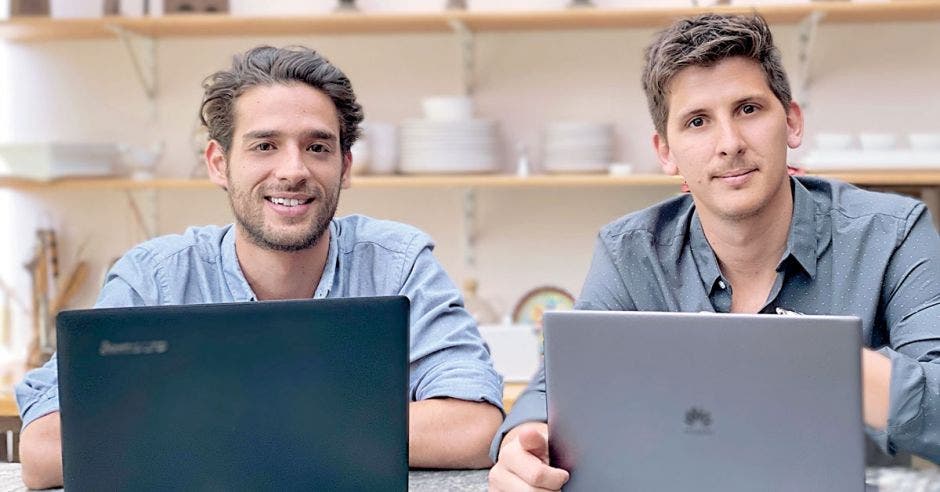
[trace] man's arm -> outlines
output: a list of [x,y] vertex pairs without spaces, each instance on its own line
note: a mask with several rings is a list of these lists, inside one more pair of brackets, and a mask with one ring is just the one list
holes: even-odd
[[447,468],[481,468],[492,465],[487,453],[489,442],[502,420],[502,379],[494,369],[488,348],[477,330],[475,321],[465,309],[459,292],[431,253],[432,244],[425,235],[419,234],[411,247],[414,261],[410,269],[405,269],[399,293],[408,296],[411,302],[410,393],[410,465],[418,467]]
[[[23,381],[16,385],[16,396],[24,427],[21,432],[19,449],[24,483],[30,488],[37,489],[61,486],[63,482],[58,385],[57,353],[43,366],[27,373]],[[136,282],[136,288],[127,281],[142,277],[134,274],[139,265],[128,254],[112,269],[96,303],[96,307],[137,306],[147,304],[140,292],[147,292],[145,281]]]
[[[544,362],[529,385],[516,401],[511,411],[493,439],[490,456],[497,462],[489,474],[490,490],[530,490],[533,486],[538,489],[557,490],[568,480],[568,471],[548,466],[548,435]],[[603,230],[596,241],[593,258],[576,309],[610,310],[635,310],[635,305],[627,290],[612,253],[604,241]]]
[[492,437],[502,420],[502,413],[497,407],[485,402],[474,402],[445,398],[420,401],[409,403],[409,464],[414,467],[425,468],[485,468],[493,465],[487,452]]
[[[888,331],[889,345],[878,349],[879,353],[890,360],[888,409],[882,430],[872,436],[887,452],[906,451],[940,463],[940,238],[925,207],[920,203],[912,210],[905,228],[899,235],[898,244],[885,271],[881,295],[883,300],[883,322]],[[886,372],[876,357],[869,357],[864,368],[866,406],[883,406],[883,397],[876,396],[884,390],[885,382],[870,382],[871,377],[883,379]],[[880,419],[869,420],[874,414],[866,408],[866,422],[878,431]]]
[[884,430],[887,425],[889,409],[889,397],[891,374],[891,359],[871,349],[863,348],[861,357],[862,367],[863,409],[864,422],[869,426],[880,431]]
[[60,412],[54,412],[38,418],[26,426],[21,432],[19,452],[22,465],[22,478],[25,485],[31,489],[43,489],[62,486],[63,480],[60,423]]

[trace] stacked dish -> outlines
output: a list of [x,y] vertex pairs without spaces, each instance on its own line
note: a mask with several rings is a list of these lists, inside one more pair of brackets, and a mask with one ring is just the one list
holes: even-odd
[[[474,119],[467,98],[453,98],[453,105],[425,104],[426,118],[405,120],[401,126],[401,157],[399,168],[400,172],[413,174],[430,173],[484,173],[498,171],[497,148],[497,128],[494,121],[479,119]],[[435,102],[440,103],[439,97]]]
[[568,173],[605,172],[612,160],[613,150],[613,129],[611,123],[573,122],[552,122],[545,127],[543,135],[543,160],[542,167],[544,171],[552,173]]

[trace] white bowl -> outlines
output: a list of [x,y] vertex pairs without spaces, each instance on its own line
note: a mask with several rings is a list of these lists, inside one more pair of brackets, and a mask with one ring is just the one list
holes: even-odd
[[885,150],[891,150],[895,148],[896,144],[896,136],[888,133],[859,133],[859,139],[862,149],[866,151]]
[[433,97],[428,97],[422,100],[422,106],[426,119],[434,121],[463,121],[473,119],[473,100],[465,96],[437,96]]
[[820,133],[815,136],[816,146],[822,150],[843,150],[850,147],[853,139],[851,134],[843,133]]
[[916,150],[940,150],[940,133],[912,133],[908,135],[908,139],[911,149]]

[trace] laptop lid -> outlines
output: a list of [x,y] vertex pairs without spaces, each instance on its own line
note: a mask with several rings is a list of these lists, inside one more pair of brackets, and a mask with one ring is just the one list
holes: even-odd
[[409,300],[404,296],[388,297],[281,301],[63,311],[57,318],[58,358],[64,476],[66,490],[403,490],[407,489],[408,449]]
[[572,472],[565,491],[614,490],[819,491],[864,491],[864,451],[860,372],[861,320],[849,317],[571,311],[546,313],[544,320],[545,356],[551,463]]

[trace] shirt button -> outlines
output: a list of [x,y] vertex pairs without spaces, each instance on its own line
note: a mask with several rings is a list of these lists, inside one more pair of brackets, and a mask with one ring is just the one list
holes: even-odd
[[724,289],[726,288],[726,285],[724,281],[723,280],[719,280],[718,283],[719,288],[723,290]]

